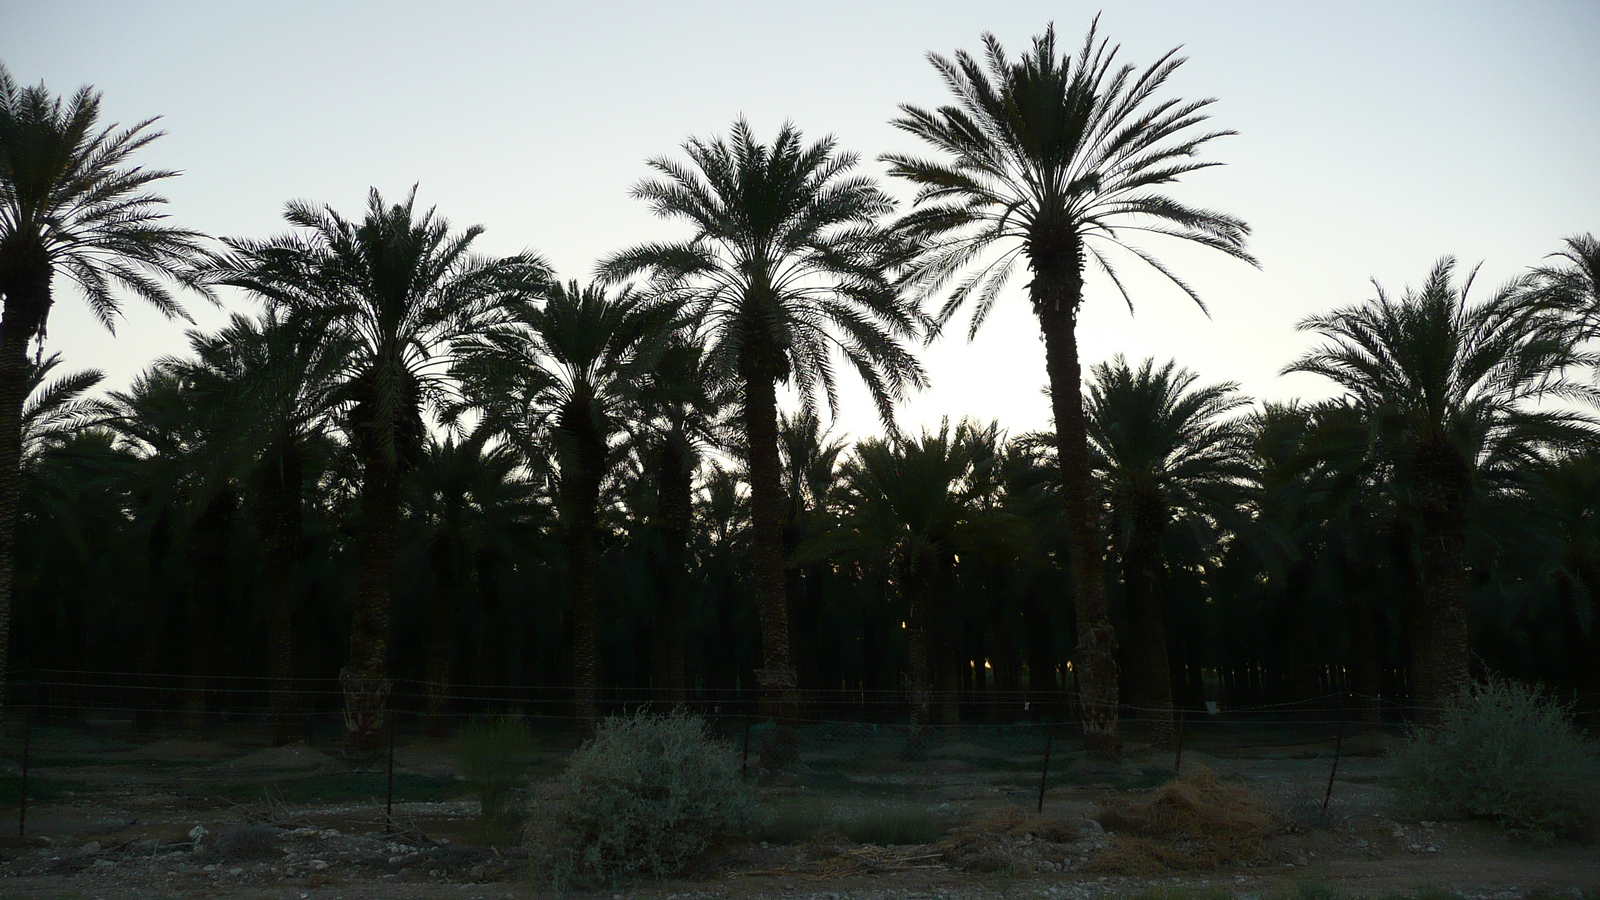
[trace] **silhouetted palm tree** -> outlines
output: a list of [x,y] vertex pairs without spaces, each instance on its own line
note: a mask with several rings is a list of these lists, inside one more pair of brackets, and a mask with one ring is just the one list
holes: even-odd
[[58,274],[77,284],[97,318],[109,328],[119,310],[114,288],[126,289],[172,318],[184,315],[162,280],[182,269],[196,249],[197,233],[163,224],[163,198],[148,191],[150,185],[177,173],[128,165],[131,156],[161,135],[148,119],[127,129],[99,125],[101,95],[85,86],[64,102],[41,85],[21,89],[4,66],[0,64],[0,294],[4,303],[0,324],[0,673],[7,670],[21,448],[22,409],[28,395],[28,345],[43,340],[54,299],[52,281]]
[[189,339],[196,358],[176,363],[197,403],[211,407],[222,421],[219,436],[242,483],[249,487],[250,508],[263,544],[262,589],[266,596],[268,661],[275,744],[287,744],[303,732],[297,719],[293,680],[292,612],[298,595],[304,497],[307,483],[315,481],[320,461],[330,455],[329,434],[340,398],[339,378],[355,346],[344,334],[322,330],[273,308],[258,319],[235,315],[223,329],[210,335],[192,331]]
[[1075,328],[1083,296],[1086,264],[1104,272],[1131,307],[1131,298],[1106,252],[1118,249],[1151,266],[1199,303],[1198,295],[1149,251],[1130,242],[1130,234],[1161,234],[1254,262],[1244,249],[1247,225],[1221,212],[1184,206],[1159,189],[1184,175],[1216,164],[1195,158],[1204,145],[1228,131],[1196,132],[1211,101],[1160,100],[1155,95],[1184,60],[1170,51],[1141,73],[1129,65],[1114,67],[1116,51],[1091,28],[1076,59],[1057,53],[1053,27],[1034,40],[1032,52],[1012,63],[995,37],[984,35],[985,63],[959,51],[953,60],[929,54],[957,103],[931,111],[904,104],[894,125],[930,143],[945,158],[928,160],[897,154],[885,156],[892,173],[919,186],[915,208],[899,222],[903,231],[923,244],[923,254],[907,283],[921,294],[935,294],[960,277],[936,319],[942,327],[967,300],[975,301],[968,334],[976,333],[1022,258],[1033,276],[1026,290],[1043,335],[1065,501],[1079,640],[1076,664],[1082,698],[1086,746],[1098,752],[1118,752],[1115,639],[1106,608],[1099,529],[1091,489]]
[[799,559],[846,553],[862,554],[889,565],[895,585],[906,605],[907,681],[911,697],[913,731],[930,726],[937,687],[942,725],[957,724],[957,654],[954,640],[958,627],[948,593],[957,557],[1009,545],[1015,557],[1024,527],[1020,519],[978,506],[974,474],[983,462],[981,430],[965,420],[952,432],[946,420],[937,432],[924,431],[919,438],[861,441],[842,470],[844,516],[836,530],[819,534],[796,552]]
[[1147,359],[1136,371],[1120,356],[1093,366],[1086,407],[1091,464],[1105,490],[1114,546],[1119,552],[1130,631],[1127,637],[1129,702],[1153,727],[1155,743],[1166,745],[1173,737],[1173,690],[1168,659],[1167,618],[1161,579],[1167,567],[1162,552],[1163,536],[1179,518],[1202,519],[1211,530],[1234,525],[1245,499],[1242,482],[1251,475],[1246,428],[1239,417],[1229,417],[1249,402],[1231,382],[1197,386],[1198,376],[1170,361],[1159,367]]
[[[709,342],[708,362],[720,376],[738,382],[742,391],[741,430],[748,457],[753,527],[751,578],[761,619],[763,663],[758,675],[764,715],[787,725],[797,717],[796,676],[790,654],[782,540],[784,499],[778,445],[777,386],[798,388],[807,408],[815,407],[819,392],[835,404],[835,352],[839,352],[865,382],[885,423],[891,422],[894,402],[926,379],[918,362],[902,343],[918,333],[919,315],[884,274],[892,247],[875,221],[892,210],[892,201],[867,178],[849,175],[857,157],[836,151],[831,138],[806,146],[798,129],[786,124],[770,144],[759,143],[741,119],[728,140],[689,140],[684,146],[690,165],[659,157],[651,163],[666,179],[642,182],[633,191],[661,217],[688,220],[695,232],[686,242],[643,244],[621,252],[600,265],[600,276],[613,282],[648,271],[664,290],[679,290],[691,300]],[[785,765],[794,752],[785,727],[770,747],[769,762]]]
[[440,356],[452,342],[477,330],[488,314],[510,297],[547,282],[548,266],[531,253],[497,260],[472,256],[469,248],[482,229],[476,226],[455,234],[435,210],[417,211],[414,191],[402,202],[388,206],[376,190],[370,192],[365,216],[359,223],[346,220],[331,208],[292,201],[284,218],[300,231],[264,241],[227,238],[228,252],[210,257],[200,273],[209,281],[240,287],[354,345],[341,374],[343,426],[362,466],[358,550],[359,577],[353,609],[349,662],[340,674],[346,701],[347,751],[358,756],[374,752],[380,744],[390,683],[388,677],[392,571],[403,476],[423,452],[425,410],[449,396]]
[[651,568],[657,596],[653,630],[655,674],[664,702],[676,705],[687,701],[686,649],[695,477],[708,450],[727,444],[727,415],[734,401],[733,385],[708,369],[705,346],[686,329],[668,335],[652,366],[652,377],[636,379],[627,384],[628,425],[645,484],[654,490],[638,511],[649,523],[653,554]]
[[597,286],[581,287],[574,282],[544,290],[542,302],[520,302],[506,307],[493,323],[456,345],[460,360],[454,370],[470,403],[484,410],[483,427],[513,435],[530,431],[547,435],[558,465],[558,509],[569,540],[569,572],[573,601],[573,650],[575,699],[579,716],[592,723],[597,717],[598,674],[596,652],[598,603],[597,582],[602,488],[617,461],[617,439],[622,433],[629,381],[648,378],[658,348],[671,332],[671,308],[629,288],[610,295]]
[[1469,570],[1466,554],[1471,499],[1540,458],[1543,450],[1592,435],[1592,419],[1572,409],[1529,405],[1543,397],[1596,400],[1595,388],[1566,378],[1567,370],[1594,360],[1574,348],[1569,338],[1546,329],[1513,292],[1502,292],[1484,303],[1469,303],[1470,274],[1459,289],[1452,282],[1454,261],[1447,258],[1437,264],[1421,288],[1392,299],[1379,285],[1374,299],[1303,320],[1298,327],[1321,334],[1325,342],[1284,370],[1321,374],[1338,384],[1369,427],[1369,454],[1396,494],[1399,507],[1415,531],[1420,591],[1408,613],[1412,651],[1411,680],[1413,696],[1425,719],[1468,682],[1470,655],[1466,610]]
[[1569,324],[1577,329],[1580,340],[1600,337],[1600,241],[1589,233],[1566,238],[1564,249],[1550,255],[1559,262],[1533,269],[1524,288],[1524,296],[1554,308],[1570,317]]
[[471,596],[486,574],[480,571],[480,561],[515,540],[524,525],[536,485],[525,476],[522,456],[506,442],[490,443],[496,432],[481,425],[458,440],[454,434],[430,440],[408,484],[411,490],[407,506],[425,544],[422,552],[432,579],[426,666],[427,728],[430,736],[445,737],[447,706],[457,653],[458,614],[463,598]]

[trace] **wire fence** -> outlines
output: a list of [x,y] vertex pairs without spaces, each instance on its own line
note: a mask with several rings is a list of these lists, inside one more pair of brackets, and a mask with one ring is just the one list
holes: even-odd
[[[332,679],[295,679],[287,687],[247,676],[197,678],[139,673],[32,670],[14,674],[7,687],[0,764],[0,804],[18,806],[25,827],[28,805],[60,794],[85,773],[127,772],[133,785],[156,767],[166,789],[243,802],[268,786],[283,798],[313,801],[337,793],[395,804],[397,746],[400,798],[458,796],[462,789],[451,777],[419,775],[413,762],[424,752],[448,760],[458,751],[462,728],[512,715],[526,727],[537,750],[528,763],[534,776],[553,777],[582,742],[593,722],[577,716],[571,687],[397,683],[390,686],[385,721],[387,752],[345,758],[344,690]],[[1185,753],[1221,758],[1265,753],[1306,760],[1337,760],[1354,735],[1396,738],[1422,709],[1405,701],[1341,691],[1301,700],[1229,708],[1212,703],[1161,710],[1123,706],[1124,734],[1134,752],[1118,766],[1091,765],[1071,695],[987,690],[931,696],[929,728],[914,728],[910,694],[903,691],[804,692],[786,749],[798,752],[800,780],[807,790],[838,797],[923,799],[968,790],[990,791],[1042,806],[1051,788],[1088,784],[1124,789],[1156,786],[1184,765]],[[683,704],[729,742],[745,777],[762,774],[763,757],[779,732],[760,717],[755,692],[693,690]],[[672,707],[665,691],[600,691],[599,706],[605,715]],[[332,767],[281,773],[261,764],[262,755],[288,744]]]

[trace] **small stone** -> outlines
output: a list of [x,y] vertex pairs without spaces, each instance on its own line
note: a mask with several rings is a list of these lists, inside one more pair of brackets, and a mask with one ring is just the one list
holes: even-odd
[[96,839],[81,846],[74,851],[74,856],[85,856],[99,852],[101,848],[100,844]]
[[228,874],[233,875],[241,875],[245,870],[241,867],[235,867],[228,870]]
[[93,867],[98,868],[112,868],[116,865],[109,860],[102,858],[96,858],[93,863]]
[[214,864],[209,864],[203,867],[202,871],[209,872],[214,872],[218,867]]
[[310,859],[309,864],[313,869],[318,871],[328,869],[330,864],[326,861],[321,859]]
[[197,844],[206,836],[211,833],[202,825],[197,825],[188,832],[188,837]]

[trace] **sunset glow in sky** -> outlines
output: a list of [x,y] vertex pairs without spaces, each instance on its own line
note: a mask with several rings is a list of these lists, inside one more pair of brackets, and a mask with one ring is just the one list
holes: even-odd
[[[162,185],[174,222],[214,235],[265,237],[281,231],[284,202],[307,198],[359,216],[369,185],[398,200],[415,183],[421,200],[460,226],[484,224],[484,252],[539,251],[563,278],[587,278],[598,258],[638,241],[684,234],[627,195],[654,155],[674,155],[685,137],[722,135],[741,113],[767,139],[788,119],[813,138],[832,133],[875,174],[881,152],[924,150],[888,125],[899,103],[939,106],[948,96],[924,54],[980,50],[980,33],[994,31],[1014,57],[1053,20],[1062,46],[1075,51],[1099,5],[1080,3],[656,3],[528,4],[10,2],[0,9],[0,56],[18,81],[65,94],[88,82],[103,91],[106,120],[128,124],[158,114],[167,133],[138,162],[185,172]],[[1149,271],[1132,275],[1137,309],[1132,317],[1107,282],[1091,280],[1079,334],[1085,364],[1112,356],[1175,358],[1207,381],[1236,380],[1254,397],[1326,396],[1328,388],[1310,376],[1276,374],[1312,341],[1293,327],[1305,315],[1367,298],[1373,278],[1394,291],[1421,280],[1442,254],[1484,266],[1476,290],[1487,291],[1556,250],[1565,235],[1600,231],[1600,5],[1588,0],[1539,3],[1329,3],[1107,3],[1100,28],[1139,67],[1180,43],[1189,61],[1168,84],[1169,95],[1218,98],[1210,124],[1240,133],[1208,145],[1208,157],[1226,162],[1172,189],[1182,201],[1228,211],[1250,222],[1261,271],[1214,253],[1152,240],[1147,245],[1194,285],[1211,306],[1211,319]],[[997,418],[1012,433],[1047,425],[1042,350],[1018,280],[973,345],[959,327],[923,353],[934,384],[902,411],[906,424],[936,423],[941,415]],[[59,296],[48,339],[72,367],[100,366],[118,387],[156,356],[184,350],[183,328],[133,303],[113,340],[69,294]],[[864,391],[847,391],[840,427],[861,436],[878,430]],[[218,324],[225,314],[196,299],[190,305],[202,326]]]

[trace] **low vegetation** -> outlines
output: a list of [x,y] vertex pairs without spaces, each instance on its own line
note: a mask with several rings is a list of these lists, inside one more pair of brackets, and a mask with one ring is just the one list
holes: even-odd
[[1447,703],[1436,726],[1415,730],[1410,743],[1394,756],[1395,776],[1415,814],[1435,818],[1473,818],[1490,820],[1508,829],[1536,835],[1575,835],[1600,826],[1600,759],[1593,743],[1584,739],[1572,726],[1570,708],[1543,695],[1539,689],[1494,676],[1461,692]]
[[713,737],[702,720],[681,711],[662,715],[645,712],[603,720],[594,737],[577,750],[559,784],[559,792],[542,800],[524,833],[537,867],[556,888],[592,886],[644,875],[668,875],[682,870],[689,862],[719,842],[750,833],[760,824],[760,811],[738,774],[738,762],[731,746]]

